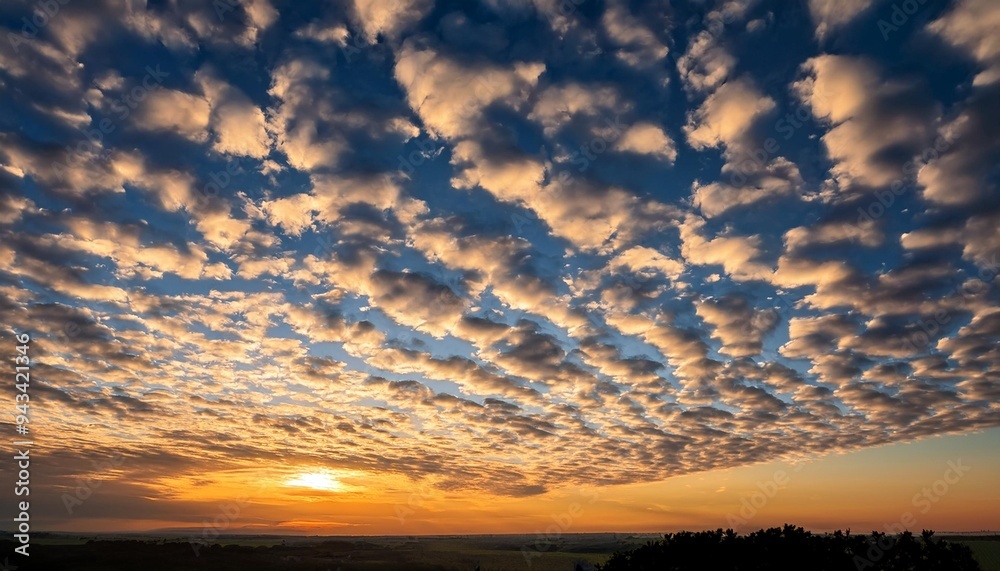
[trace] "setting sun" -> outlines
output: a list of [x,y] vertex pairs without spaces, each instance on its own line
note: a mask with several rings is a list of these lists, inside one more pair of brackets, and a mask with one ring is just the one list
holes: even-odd
[[342,483],[330,474],[326,472],[310,472],[301,474],[285,482],[285,485],[291,487],[305,487],[320,490],[335,492],[345,489]]

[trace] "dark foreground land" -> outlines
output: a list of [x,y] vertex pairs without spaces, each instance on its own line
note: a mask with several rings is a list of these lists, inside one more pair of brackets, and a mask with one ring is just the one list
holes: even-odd
[[[582,569],[681,571],[711,569],[721,571],[825,569],[907,570],[1000,571],[1000,536],[950,536],[881,538],[882,548],[870,542],[872,536],[814,535],[787,526],[736,538],[721,531],[664,535],[654,534],[568,534],[549,539],[540,536],[334,537],[225,536],[208,545],[189,543],[185,538],[140,536],[89,536],[42,534],[32,539],[30,561],[20,556],[9,557],[9,569],[59,571],[253,570],[327,571],[440,570],[470,571],[531,570],[554,571]],[[0,569],[4,569],[2,558],[13,553],[14,543],[5,540],[0,543]],[[851,556],[834,561],[831,554],[843,548],[852,549]]]

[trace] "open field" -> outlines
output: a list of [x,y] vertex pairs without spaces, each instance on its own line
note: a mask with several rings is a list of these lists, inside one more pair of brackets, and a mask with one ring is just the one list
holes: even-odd
[[957,536],[953,537],[946,536],[942,536],[943,538],[967,545],[972,549],[974,556],[981,567],[982,571],[1000,571],[1000,537],[996,536],[970,537]]
[[533,535],[404,537],[335,537],[223,536],[214,541],[212,546],[192,545],[183,537],[156,537],[149,535],[112,535],[92,536],[45,534],[33,542],[32,562],[48,569],[98,570],[135,569],[139,564],[144,571],[195,569],[244,571],[250,566],[256,569],[367,571],[410,569],[417,570],[455,570],[508,571],[526,569],[573,570],[578,563],[591,565],[605,561],[614,551],[633,547],[657,538],[659,534],[586,534],[566,535],[549,541]]
[[[125,535],[86,536],[63,534],[40,534],[33,543],[32,568],[89,571],[141,569],[147,571],[188,570],[245,571],[249,569],[286,569],[294,571],[375,571],[390,570],[507,571],[537,569],[549,571],[572,570],[579,564],[583,568],[606,561],[614,551],[636,547],[661,536],[657,534],[566,534],[549,542],[535,535],[384,537],[296,537],[236,535],[219,537],[212,545],[193,545],[181,536]],[[969,545],[983,571],[1000,571],[1000,536],[941,536],[946,539]],[[3,541],[3,550],[9,553],[14,545]]]

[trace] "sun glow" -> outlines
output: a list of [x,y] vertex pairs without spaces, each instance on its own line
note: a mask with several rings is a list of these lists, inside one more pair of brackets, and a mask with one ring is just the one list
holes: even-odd
[[344,485],[337,479],[329,473],[321,472],[309,472],[300,474],[286,481],[285,485],[291,487],[305,487],[320,490],[335,492],[344,490]]

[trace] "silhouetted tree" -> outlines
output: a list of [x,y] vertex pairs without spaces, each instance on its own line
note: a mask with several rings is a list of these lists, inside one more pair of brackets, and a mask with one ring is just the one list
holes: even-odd
[[918,541],[909,531],[895,536],[874,532],[869,536],[850,535],[850,530],[826,535],[815,535],[799,527],[786,524],[783,528],[771,528],[740,536],[732,530],[722,530],[666,534],[663,540],[653,541],[632,550],[616,552],[604,565],[599,566],[600,571],[689,571],[710,569],[714,571],[798,571],[805,569],[818,571],[980,571],[968,546],[932,539],[933,532],[925,530]]

